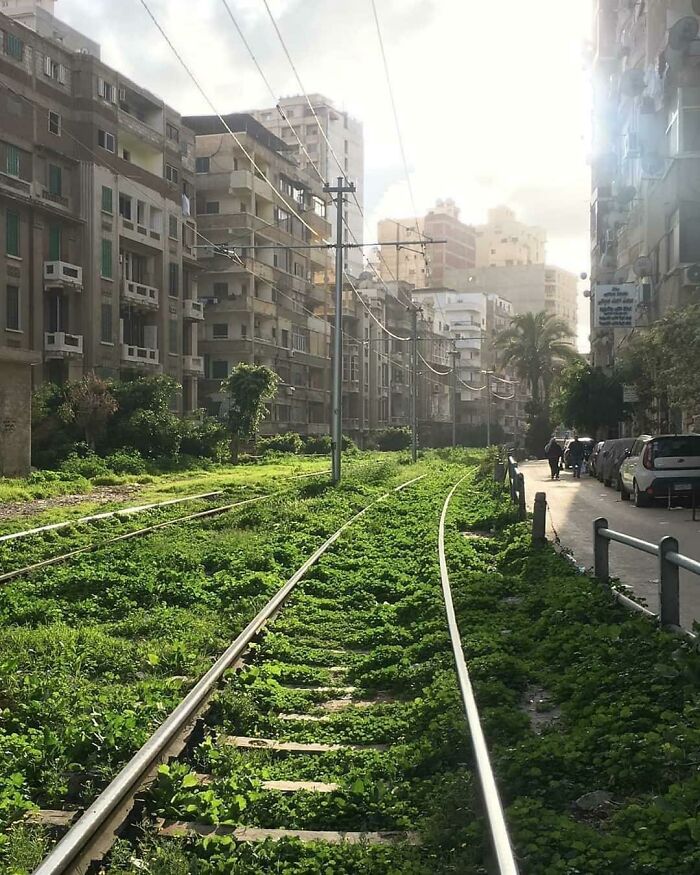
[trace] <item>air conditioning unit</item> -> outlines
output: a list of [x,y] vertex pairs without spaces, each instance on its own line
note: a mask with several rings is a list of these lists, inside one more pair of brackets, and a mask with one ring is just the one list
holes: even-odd
[[700,264],[693,264],[695,265],[690,265],[684,268],[682,274],[682,280],[683,286],[700,286]]

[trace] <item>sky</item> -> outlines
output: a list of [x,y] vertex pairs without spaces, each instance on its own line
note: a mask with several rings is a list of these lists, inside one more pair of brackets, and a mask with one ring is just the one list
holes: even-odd
[[[590,116],[589,73],[584,62],[585,46],[590,37],[591,0],[376,0],[390,69],[417,211],[422,214],[439,199],[454,198],[468,223],[485,222],[488,208],[506,202],[524,222],[545,226],[549,235],[548,260],[577,274],[589,271],[589,220],[590,174],[588,162]],[[379,218],[412,216],[413,210],[380,53],[371,0],[268,0],[307,93],[321,92],[365,123],[367,239],[374,239]],[[103,60],[159,95],[185,115],[211,111],[208,105],[148,18],[140,0],[56,0],[57,16],[102,44]],[[147,0],[217,110],[226,113],[271,105],[270,95],[226,13],[223,0]],[[300,90],[261,0],[228,0],[277,96],[297,94]],[[580,344],[584,347],[589,330],[584,296],[580,296]]]

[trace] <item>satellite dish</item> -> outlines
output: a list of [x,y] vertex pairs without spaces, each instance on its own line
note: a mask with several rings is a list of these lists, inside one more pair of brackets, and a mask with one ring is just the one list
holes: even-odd
[[588,289],[584,291],[583,294],[585,298],[591,298],[592,296],[592,291],[589,289]]
[[681,51],[685,49],[689,43],[697,38],[700,32],[700,21],[695,16],[687,16],[676,22],[669,30],[669,47],[676,51]]
[[653,268],[653,264],[651,258],[647,256],[640,256],[635,261],[633,265],[633,271],[638,278],[644,278],[651,275]]

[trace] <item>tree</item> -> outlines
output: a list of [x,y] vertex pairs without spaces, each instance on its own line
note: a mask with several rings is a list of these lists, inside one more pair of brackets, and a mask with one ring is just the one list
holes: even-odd
[[548,413],[552,386],[556,372],[565,364],[579,357],[571,342],[573,337],[565,321],[544,312],[517,315],[513,318],[509,327],[496,336],[495,346],[500,352],[500,360],[504,366],[511,366],[519,378],[527,383],[530,389],[534,408]]
[[555,419],[578,430],[594,438],[602,431],[613,430],[624,417],[623,396],[622,384],[616,377],[607,375],[601,368],[594,368],[582,360],[571,363],[561,374],[557,384],[558,391],[553,407]]
[[60,406],[58,413],[63,422],[73,424],[80,430],[88,447],[94,451],[97,440],[110,420],[118,410],[118,403],[113,394],[109,383],[92,373],[79,380],[71,383],[66,386],[63,402]]
[[233,370],[231,374],[221,385],[221,391],[227,396],[228,404],[225,420],[230,436],[231,459],[235,464],[238,460],[241,442],[253,439],[265,413],[265,402],[271,399],[275,396],[280,379],[275,372],[266,367],[240,363]]

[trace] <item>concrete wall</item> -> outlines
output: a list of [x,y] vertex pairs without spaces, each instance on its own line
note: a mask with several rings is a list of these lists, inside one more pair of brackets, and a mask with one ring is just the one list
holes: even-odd
[[27,476],[31,462],[31,364],[40,358],[31,354],[0,347],[0,476],[10,477]]

